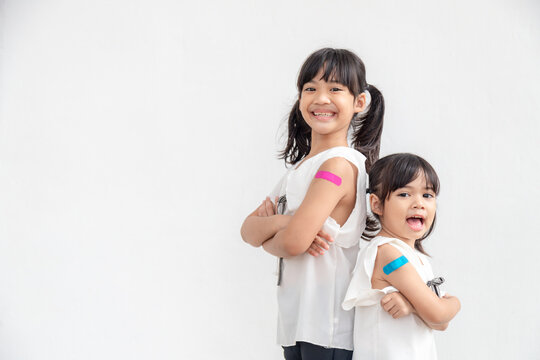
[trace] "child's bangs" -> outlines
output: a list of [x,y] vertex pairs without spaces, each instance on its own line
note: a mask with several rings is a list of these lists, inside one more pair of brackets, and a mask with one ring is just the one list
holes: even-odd
[[426,185],[432,189],[438,195],[440,186],[438,177],[431,165],[421,158],[416,156],[406,156],[409,154],[403,154],[393,165],[388,167],[385,172],[383,178],[388,179],[388,183],[383,183],[382,190],[382,194],[384,198],[387,198],[392,192],[404,187],[413,181],[419,176],[424,176],[426,181]]
[[349,56],[345,53],[338,52],[333,49],[322,49],[309,57],[304,64],[300,72],[297,86],[301,93],[304,84],[314,79],[321,69],[323,69],[323,76],[319,80],[323,80],[327,82],[336,82],[345,85],[351,93],[356,94],[360,93],[360,87],[358,81],[358,75],[356,72],[358,65],[353,63],[355,59]]

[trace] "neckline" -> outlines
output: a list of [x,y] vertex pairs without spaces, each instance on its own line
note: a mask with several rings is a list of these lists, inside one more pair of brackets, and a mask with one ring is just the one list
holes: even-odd
[[296,171],[297,170],[307,162],[313,159],[318,157],[318,156],[327,152],[333,149],[343,148],[347,149],[351,149],[350,148],[349,146],[335,146],[337,147],[332,147],[322,151],[316,154],[311,157],[306,159],[307,158],[302,159],[299,164],[293,167],[292,166],[292,171]]

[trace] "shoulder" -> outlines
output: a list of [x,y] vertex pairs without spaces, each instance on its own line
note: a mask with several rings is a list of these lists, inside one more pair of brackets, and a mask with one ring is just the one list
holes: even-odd
[[340,146],[338,147],[332,148],[326,151],[322,157],[323,162],[330,159],[335,158],[339,158],[346,159],[353,167],[357,168],[360,172],[365,172],[365,165],[366,157],[359,151],[353,148],[344,146]]
[[380,262],[381,263],[386,264],[404,255],[403,254],[399,249],[398,249],[394,246],[388,243],[386,243],[379,246],[378,245],[377,257]]
[[316,171],[314,178],[314,180],[323,180],[318,183],[331,183],[339,188],[341,193],[343,191],[349,192],[356,182],[357,173],[356,168],[345,159],[341,157],[334,157],[323,162]]
[[349,161],[346,158],[337,156],[339,157],[333,157],[324,161],[318,169],[318,171],[323,171],[330,172],[337,175],[351,179],[356,174],[357,170],[355,166]]

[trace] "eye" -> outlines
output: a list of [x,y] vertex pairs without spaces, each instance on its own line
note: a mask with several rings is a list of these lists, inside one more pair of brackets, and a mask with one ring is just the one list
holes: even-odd
[[315,91],[315,88],[311,87],[306,87],[305,89],[304,87],[304,92],[311,92]]
[[400,197],[406,197],[410,196],[408,193],[404,192],[402,193],[398,193],[397,196]]
[[334,87],[330,89],[330,91],[335,92],[343,91],[343,89],[338,87]]
[[424,196],[422,197],[427,198],[434,198],[434,195],[430,193],[426,193],[422,195]]

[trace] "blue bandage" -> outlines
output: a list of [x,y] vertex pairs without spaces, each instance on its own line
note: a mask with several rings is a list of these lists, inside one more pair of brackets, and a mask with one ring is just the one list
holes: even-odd
[[409,262],[407,258],[404,256],[402,256],[394,260],[385,266],[384,265],[383,272],[387,275],[388,275],[402,266]]

